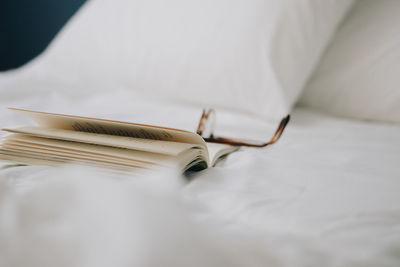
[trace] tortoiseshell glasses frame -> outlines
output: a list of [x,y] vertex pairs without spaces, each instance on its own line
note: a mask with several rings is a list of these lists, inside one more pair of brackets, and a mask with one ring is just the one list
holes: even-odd
[[[270,140],[266,142],[262,142],[232,138],[217,137],[213,135],[215,123],[215,111],[212,109],[203,109],[203,111],[199,122],[198,127],[196,132],[207,142],[226,144],[236,146],[242,146],[262,148],[267,146],[273,144],[278,141],[282,134],[290,119],[290,115],[288,115],[282,119],[277,129]],[[212,119],[210,133],[209,137],[204,137],[203,134],[206,129],[206,125],[210,118]]]

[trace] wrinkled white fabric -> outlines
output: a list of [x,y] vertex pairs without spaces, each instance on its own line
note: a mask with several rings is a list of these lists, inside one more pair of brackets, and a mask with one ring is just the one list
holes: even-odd
[[[178,173],[140,173],[127,178],[90,170],[74,169],[54,169],[46,167],[13,167],[0,170],[0,254],[5,266],[110,266],[124,266],[128,265],[149,266],[183,266],[398,266],[400,261],[400,167],[398,163],[400,152],[399,126],[338,119],[307,109],[298,108],[280,141],[273,146],[262,149],[244,149],[231,155],[217,167],[201,172],[188,184]],[[149,122],[194,130],[201,111],[196,108],[151,102],[129,91],[115,90],[110,93],[100,93],[90,98],[78,99],[72,94],[53,91],[49,86],[47,94],[24,96],[21,90],[0,92],[0,126],[31,123],[25,119],[5,110],[5,106],[11,106],[143,122]],[[220,135],[265,139],[275,127],[253,118],[229,113],[217,113],[217,130]]]
[[[9,167],[1,161],[0,178],[0,266],[31,266],[35,267],[72,266],[82,267],[121,266],[335,266],[400,266],[400,167],[398,163],[400,152],[400,126],[338,119],[306,108],[297,108],[281,140],[275,145],[262,149],[244,148],[228,157],[216,167],[199,173],[189,182],[177,172],[163,173],[157,170],[124,176],[75,167],[56,168],[33,166]],[[94,75],[85,75],[79,71],[78,61],[71,62],[74,75],[67,71],[55,71],[52,76],[52,65],[42,65],[53,52],[56,59],[69,61],[70,54],[47,51],[44,55],[21,69],[0,74],[0,127],[31,124],[29,120],[5,109],[13,107],[155,124],[190,130],[196,129],[201,109],[188,104],[174,105],[149,99],[126,84],[101,83],[104,65],[89,61]],[[217,110],[217,135],[263,140],[270,137],[276,125],[253,117]],[[89,82],[73,84],[80,75]],[[90,86],[90,82],[98,82],[99,87]]]

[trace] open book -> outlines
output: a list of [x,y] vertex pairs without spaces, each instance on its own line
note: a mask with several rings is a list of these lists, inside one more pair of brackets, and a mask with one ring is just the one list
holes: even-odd
[[215,165],[219,159],[238,149],[238,147],[212,143],[206,143],[201,136],[193,132],[163,127],[93,118],[49,113],[11,108],[13,110],[29,117],[35,121],[38,126],[30,126],[2,128],[10,134],[4,136],[0,146],[0,159],[22,164],[35,165],[44,165],[57,166],[68,163],[74,163],[125,171],[130,171],[140,168],[151,168],[155,166],[167,167],[176,166],[183,171],[204,169]]

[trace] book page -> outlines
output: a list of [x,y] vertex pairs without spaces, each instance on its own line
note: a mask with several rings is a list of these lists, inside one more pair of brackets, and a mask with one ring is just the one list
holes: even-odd
[[[52,150],[41,148],[34,148],[23,146],[15,145],[7,145],[1,149],[2,153],[9,154],[15,153],[19,153],[23,156],[31,156],[29,155],[39,156],[50,160],[54,158],[62,159],[66,161],[77,162],[81,161],[90,162],[101,164],[110,164],[119,166],[132,167],[140,167],[142,168],[151,166],[156,164],[147,163],[138,161],[134,161],[118,160],[114,158],[106,157],[95,156],[90,154],[84,153],[74,153],[62,151]],[[6,148],[9,146],[10,149]]]
[[103,166],[133,168],[131,167],[145,168],[160,167],[177,168],[184,171],[193,165],[198,163],[207,161],[205,150],[200,147],[193,147],[184,151],[177,156],[166,155],[148,152],[134,150],[72,142],[31,136],[24,134],[10,134],[3,138],[3,141],[0,145],[0,159],[23,164],[34,164],[55,166],[73,162],[73,163]]
[[[13,151],[8,151],[0,150],[0,159],[19,164],[36,165],[42,165],[58,167],[67,164],[71,162],[71,158],[60,157],[54,156],[48,157],[50,156],[39,154],[41,155],[23,152]],[[141,169],[141,167],[131,166],[126,166],[118,164],[114,164],[106,162],[97,162],[90,160],[80,160],[75,162],[75,163],[86,166],[97,167],[104,168],[108,170],[115,170],[129,172],[135,169]]]
[[168,155],[134,150],[112,147],[101,146],[89,144],[51,139],[19,134],[12,134],[7,136],[1,145],[4,149],[17,147],[22,149],[40,151],[42,150],[58,152],[62,152],[66,154],[88,155],[94,158],[111,158],[119,162],[139,161],[146,163],[162,163],[168,161],[172,157]]
[[51,113],[11,108],[10,109],[23,114],[33,119],[40,127],[91,133],[127,137],[165,141],[181,142],[183,143],[198,144],[205,147],[205,142],[200,136],[192,132],[170,128],[151,125],[140,124],[102,119],[77,116]]
[[221,157],[225,156],[239,149],[239,147],[235,146],[227,145],[223,144],[213,143],[207,142],[209,143],[206,143],[208,150],[209,154],[210,164],[211,166],[215,166],[215,165]]
[[3,130],[16,133],[32,135],[33,136],[53,139],[62,140],[92,144],[130,149],[176,156],[186,150],[199,145],[166,141],[119,136],[107,135],[67,130],[43,128],[39,127],[23,126],[25,127],[9,128],[3,128]]

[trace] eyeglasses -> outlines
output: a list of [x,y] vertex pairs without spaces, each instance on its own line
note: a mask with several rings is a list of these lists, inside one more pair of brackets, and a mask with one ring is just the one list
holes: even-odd
[[[282,119],[277,129],[270,140],[266,142],[254,141],[249,140],[228,138],[220,137],[215,137],[213,133],[215,126],[215,111],[212,109],[203,109],[202,115],[199,122],[198,127],[196,132],[207,142],[226,144],[236,146],[258,147],[259,148],[267,146],[273,144],[278,141],[290,119],[290,115],[288,115]],[[209,131],[209,136],[207,137],[203,136],[204,133],[208,124],[211,124]]]

